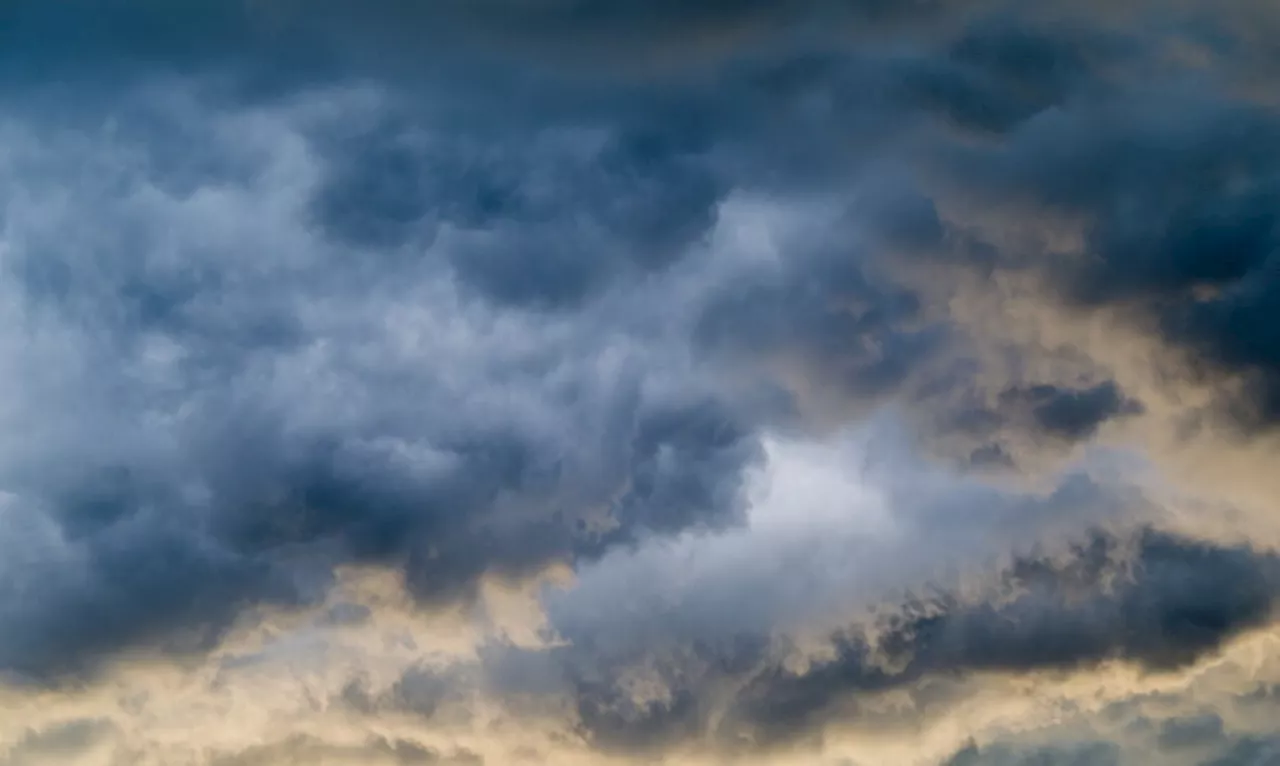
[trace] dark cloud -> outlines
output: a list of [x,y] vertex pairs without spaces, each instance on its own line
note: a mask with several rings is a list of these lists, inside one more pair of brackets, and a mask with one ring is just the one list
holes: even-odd
[[[991,191],[991,205],[1084,221],[1084,252],[1079,256],[1043,254],[1013,258],[1010,267],[1034,269],[1044,276],[1047,290],[1065,304],[1086,310],[1109,305],[1125,310],[1136,327],[1158,334],[1187,361],[1188,378],[1213,381],[1240,376],[1246,385],[1234,396],[1225,393],[1224,406],[1237,422],[1249,429],[1268,426],[1274,418],[1275,343],[1263,318],[1273,305],[1275,150],[1278,123],[1266,106],[1224,100],[1198,88],[1182,88],[1093,99],[1026,124],[997,149],[976,153],[962,163],[968,188]],[[1173,114],[1193,115],[1189,120],[1170,120]]]
[[1087,743],[1078,745],[1032,748],[1017,748],[999,744],[985,747],[971,744],[954,754],[945,762],[944,766],[1098,766],[1118,765],[1122,762],[1119,748],[1109,743]]
[[[579,564],[662,537],[727,528],[744,518],[744,473],[760,461],[765,430],[829,431],[885,402],[899,405],[930,439],[960,433],[971,461],[1022,466],[1023,449],[1088,444],[1112,421],[1144,414],[1138,395],[1106,374],[1060,379],[1000,376],[983,367],[947,300],[957,262],[991,280],[1034,275],[1045,300],[1078,312],[1102,310],[1162,341],[1195,381],[1223,383],[1223,407],[1240,425],[1268,428],[1280,415],[1277,253],[1279,127],[1273,107],[1236,95],[1232,70],[1179,65],[1169,50],[1205,37],[1181,9],[1161,19],[1063,18],[1010,3],[872,0],[354,3],[9,2],[0,13],[1,183],[3,366],[18,371],[5,386],[1,451],[0,671],[43,682],[83,674],[125,649],[202,652],[252,606],[317,604],[338,564],[392,566],[422,606],[471,599],[485,576],[527,577],[558,561]],[[789,742],[859,710],[860,698],[938,677],[1082,669],[1117,660],[1157,672],[1185,666],[1273,618],[1277,569],[1272,555],[1146,532],[1129,541],[1102,536],[1065,558],[1019,558],[989,601],[949,595],[896,608],[884,624],[834,636],[835,657],[798,672],[777,660],[779,637],[707,640],[678,609],[637,618],[657,640],[648,659],[670,694],[649,700],[618,684],[637,658],[551,607],[574,642],[541,657],[503,651],[502,681],[567,687],[585,740],[631,754],[711,738],[728,748]],[[353,751],[298,739],[227,763],[374,753],[394,763],[447,762],[453,756],[387,740]],[[353,707],[434,713],[466,679],[407,676],[388,699],[351,690]],[[1043,217],[1081,226],[1082,253],[1010,245],[994,228]],[[945,527],[963,542],[1024,518],[995,503]],[[953,763],[1075,763],[1078,754],[1023,754],[971,747]],[[774,233],[748,209],[754,200],[804,219],[764,247]],[[1213,52],[1255,58],[1238,29],[1222,22]],[[1048,514],[1081,486],[1070,483],[1035,510]]]
[[715,221],[717,205],[728,190],[699,145],[699,136],[683,126],[621,125],[596,138],[585,133],[567,145],[555,146],[538,134],[500,134],[489,140],[474,134],[435,135],[406,118],[341,137],[325,153],[335,161],[315,200],[315,220],[336,236],[358,246],[424,248],[446,227],[449,263],[461,281],[491,300],[535,308],[571,307],[619,279],[641,279],[674,263],[708,234]]
[[1024,415],[1031,419],[1035,427],[1055,437],[1071,441],[1077,441],[1092,436],[1105,421],[1127,414],[1141,413],[1141,405],[1125,397],[1114,382],[1109,381],[1091,387],[1072,389],[1046,384],[1021,387],[1011,387],[1001,392],[999,397],[1000,405],[1011,410],[1027,410]]
[[[1214,655],[1235,637],[1270,624],[1275,615],[1280,564],[1273,555],[1242,547],[1221,547],[1146,529],[1127,539],[1099,533],[1064,555],[1037,555],[1015,559],[980,597],[941,590],[904,603],[882,603],[871,618],[831,635],[832,653],[798,666],[789,659],[794,649],[785,639],[764,633],[734,632],[626,647],[580,629],[565,634],[569,644],[542,650],[495,646],[486,651],[477,678],[429,671],[410,673],[376,705],[356,704],[357,709],[383,709],[381,705],[431,716],[456,688],[487,688],[497,701],[564,699],[574,712],[581,735],[597,749],[630,755],[656,755],[690,747],[710,747],[725,754],[783,747],[818,736],[827,726],[858,725],[876,717],[875,699],[886,692],[905,691],[919,706],[964,704],[963,700],[930,695],[929,685],[988,674],[1015,675],[1067,673],[1112,662],[1128,663],[1151,673],[1169,673]],[[1059,763],[1092,763],[1089,757],[1116,756],[1113,748],[1098,746],[1087,757],[1074,751],[1028,753],[975,747],[956,755],[956,763]],[[1223,726],[1207,718],[1170,719],[1158,732],[1158,746],[1169,751],[1202,742],[1212,747]]]
[[975,604],[949,597],[912,606],[900,616],[891,618],[887,630],[874,644],[857,633],[837,638],[837,657],[798,674],[779,668],[755,678],[743,693],[742,716],[772,736],[790,736],[831,709],[843,696],[901,687],[928,676],[978,672],[1023,673],[1045,670],[1069,670],[1118,659],[1155,671],[1176,669],[1215,652],[1233,636],[1268,624],[1274,615],[1280,565],[1273,556],[1241,548],[1221,548],[1148,531],[1139,535],[1130,558],[1117,569],[1115,540],[1102,536],[1079,548],[1065,564],[1048,559],[1017,560],[1004,578],[1009,597]]
[[[638,541],[642,536],[731,523],[738,509],[739,474],[756,456],[752,438],[712,406],[697,403],[650,408],[634,422],[626,415],[607,445],[616,475],[599,488],[598,509],[579,499],[551,455],[539,455],[516,434],[475,432],[454,445],[439,444],[444,471],[419,476],[422,468],[359,439],[282,440],[280,432],[234,428],[206,455],[208,504],[193,506],[170,494],[151,496],[108,488],[50,501],[75,549],[75,558],[59,568],[56,561],[41,562],[20,573],[16,588],[39,587],[40,596],[24,596],[19,589],[3,603],[6,624],[21,627],[0,639],[0,665],[10,671],[38,676],[79,670],[99,656],[142,640],[185,652],[209,647],[243,607],[260,601],[292,605],[311,599],[323,585],[326,561],[356,560],[402,564],[409,589],[427,602],[467,598],[481,575],[496,571],[512,576],[535,572],[550,562],[595,555],[607,545]],[[290,551],[309,546],[311,563],[290,563]],[[504,503],[502,493],[514,493],[520,500]],[[560,497],[584,505],[560,505]]]
[[[65,329],[66,354],[87,366],[67,372],[58,388],[26,392],[32,411],[64,410],[70,400],[89,427],[118,435],[119,447],[95,451],[74,437],[75,421],[31,453],[13,480],[22,501],[56,519],[76,574],[45,579],[46,597],[5,604],[24,630],[0,643],[5,669],[35,676],[75,672],[136,643],[206,648],[248,604],[306,604],[324,588],[326,568],[350,560],[400,566],[411,591],[427,604],[468,598],[486,573],[521,576],[658,534],[722,527],[741,517],[740,473],[759,458],[757,430],[766,416],[737,406],[735,394],[665,367],[688,352],[681,338],[654,338],[669,311],[702,315],[707,348],[794,358],[856,399],[890,394],[941,339],[938,328],[920,328],[913,296],[901,291],[882,294],[838,243],[773,275],[755,276],[761,311],[735,303],[732,287],[686,305],[618,306],[610,289],[667,277],[709,233],[734,174],[721,170],[700,120],[671,120],[670,103],[695,103],[689,94],[623,106],[612,96],[566,106],[579,91],[548,89],[549,105],[520,116],[511,129],[489,129],[462,110],[438,120],[400,94],[354,103],[374,113],[325,112],[323,103],[259,115],[221,92],[177,95],[147,98],[145,86],[111,107],[89,104],[71,132],[22,136],[37,147],[16,171],[26,182],[76,190],[64,224],[34,224],[9,262],[21,304]],[[409,313],[443,300],[474,336],[432,353],[430,336],[458,326],[455,316],[429,316],[422,348],[407,357],[386,310]],[[638,347],[616,378],[592,367],[618,343]],[[520,313],[528,309],[574,310],[582,316],[567,334],[550,318]],[[31,108],[32,125],[60,125],[65,116]],[[33,9],[22,24],[55,23]],[[525,328],[527,338],[504,341],[506,328]],[[136,11],[122,8],[116,22],[128,25]],[[179,22],[154,9],[155,24]],[[139,57],[166,56],[142,45]],[[93,245],[67,247],[68,235]]]
[[[211,646],[246,605],[310,603],[323,590],[331,566],[353,560],[401,567],[410,591],[429,604],[468,598],[483,575],[521,576],[656,535],[723,527],[740,517],[741,472],[759,459],[757,417],[682,369],[653,363],[668,352],[644,327],[645,311],[608,318],[609,306],[578,307],[604,314],[602,327],[522,314],[523,297],[498,293],[468,278],[454,291],[462,262],[401,252],[410,245],[333,230],[352,223],[330,210],[318,226],[309,187],[294,198],[272,186],[269,149],[286,154],[313,136],[287,120],[253,129],[234,120],[201,128],[214,167],[266,162],[268,170],[219,176],[220,187],[189,188],[190,163],[173,164],[162,140],[154,162],[148,137],[171,132],[126,106],[114,133],[126,146],[119,163],[88,172],[96,151],[70,134],[51,139],[66,152],[41,153],[42,139],[23,133],[15,145],[29,163],[12,170],[39,195],[50,177],[73,184],[76,210],[91,211],[46,228],[37,216],[11,230],[23,243],[6,263],[16,305],[54,328],[34,353],[67,365],[40,368],[57,384],[24,386],[24,420],[35,435],[22,458],[4,467],[16,513],[53,520],[54,526],[15,527],[13,545],[41,551],[29,564],[14,564],[13,589],[0,605],[6,624],[24,626],[0,637],[0,668],[32,676],[81,672],[113,652],[140,643],[190,651]],[[681,149],[656,138],[616,135],[574,169],[599,183],[593,226],[641,272],[669,265],[657,248],[680,251],[710,223],[705,205],[687,221],[663,214],[664,185],[678,186]],[[436,214],[491,238],[512,271],[468,265],[476,279],[503,280],[535,301],[559,301],[565,280],[557,276],[538,288],[526,270],[519,232],[572,218],[574,182],[556,180],[545,200],[489,220],[444,180],[429,198]],[[563,173],[555,153],[506,159],[519,165],[512,187],[528,197],[536,183],[525,176]],[[178,105],[156,117],[182,130],[184,108],[217,122],[207,104],[177,96]],[[322,171],[321,195],[347,152],[315,139],[329,163],[303,164]],[[600,255],[557,235],[584,270]],[[631,266],[602,265],[600,289]],[[376,209],[385,199],[355,192],[352,199]],[[615,179],[638,190],[611,199]],[[100,132],[88,134],[100,150],[114,143]],[[619,343],[616,372],[603,361]],[[88,249],[63,244],[68,238],[94,242]],[[53,203],[54,218],[72,210]]]
[[2,44],[8,85],[22,87],[33,79],[86,78],[100,82],[146,74],[215,73],[241,80],[251,94],[278,93],[302,84],[374,73],[408,82],[430,70],[445,69],[470,76],[484,75],[470,67],[523,66],[528,72],[553,66],[578,78],[597,77],[599,70],[652,72],[674,62],[719,61],[739,54],[747,47],[814,35],[830,40],[832,30],[908,29],[952,16],[959,7],[983,3],[790,0],[775,2],[740,0],[687,3],[661,1],[600,3],[560,0],[411,3],[395,0],[355,3],[345,0],[193,1],[181,12],[158,0],[75,0],[56,9],[16,3],[5,8]]
[[1020,468],[1015,457],[1026,453],[1028,443],[1048,451],[1057,446],[1067,447],[1092,440],[1105,424],[1144,413],[1142,403],[1125,395],[1113,380],[1101,383],[1076,387],[1045,383],[1007,386],[993,396],[994,401],[979,401],[967,407],[933,407],[943,413],[938,429],[941,444],[957,443],[968,464],[977,467]]
[[140,641],[159,638],[165,650],[181,654],[211,649],[241,608],[253,603],[295,603],[301,595],[293,584],[263,559],[227,550],[192,532],[168,528],[172,523],[143,511],[97,534],[76,559],[59,561],[53,555],[20,570],[6,589],[2,613],[9,628],[0,642],[0,665],[6,673],[28,678],[80,672],[100,653],[115,651]]
[[[461,279],[496,300],[520,304],[551,305],[578,302],[604,283],[617,279],[640,279],[675,262],[709,232],[715,220],[716,208],[724,193],[723,184],[705,165],[705,160],[676,144],[682,137],[639,133],[617,135],[595,155],[576,161],[586,165],[585,172],[566,169],[566,177],[542,181],[550,186],[545,199],[511,199],[500,223],[495,220],[476,241],[462,244],[452,262]],[[550,230],[537,221],[552,222]],[[575,219],[571,229],[562,224]]]
[[766,707],[751,716],[772,724],[782,716],[800,722],[834,702],[839,694],[898,686],[924,675],[982,671],[1013,672],[1071,668],[1117,658],[1157,670],[1177,667],[1214,651],[1232,635],[1267,623],[1274,610],[1276,561],[1243,549],[1221,549],[1146,532],[1139,540],[1129,570],[1107,585],[1109,542],[1102,537],[1081,549],[1066,566],[1046,560],[1021,560],[1008,572],[1007,583],[1017,595],[1005,603],[921,605],[917,613],[897,618],[875,648],[886,653],[890,664],[903,668],[895,672],[879,669],[873,647],[854,635],[841,641],[838,658],[798,676],[780,672],[755,691]]

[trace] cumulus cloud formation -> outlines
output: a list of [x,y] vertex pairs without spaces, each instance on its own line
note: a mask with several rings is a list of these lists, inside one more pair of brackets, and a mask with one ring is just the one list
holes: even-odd
[[422,0],[16,2],[0,18],[0,764],[566,763],[1263,764],[1276,759],[1278,479],[1271,467],[1280,419],[1280,337],[1276,332],[1280,121],[1272,92],[1280,11],[1253,0],[1031,4],[993,0]]

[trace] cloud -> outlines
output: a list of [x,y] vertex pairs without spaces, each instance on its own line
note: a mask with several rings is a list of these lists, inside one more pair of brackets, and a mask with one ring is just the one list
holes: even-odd
[[1220,716],[1212,714],[1166,720],[1161,725],[1158,740],[1161,747],[1170,750],[1192,748],[1221,739],[1223,735],[1223,722]]
[[[1080,251],[1022,260],[1015,268],[1031,268],[1045,280],[1046,294],[1072,308],[1123,307],[1122,319],[1161,337],[1171,350],[1185,359],[1185,376],[1193,382],[1199,375],[1220,381],[1241,377],[1243,386],[1222,403],[1239,425],[1265,427],[1268,422],[1268,340],[1254,329],[1268,299],[1266,271],[1271,247],[1267,200],[1273,118],[1268,109],[1248,103],[1226,102],[1193,89],[1173,89],[1124,104],[1105,97],[1031,121],[990,153],[981,150],[970,159],[985,155],[979,177],[967,176],[971,188],[991,190],[995,209],[1008,205],[1080,222]],[[1161,116],[1183,111],[1192,103],[1197,117],[1175,126]]]
[[[693,636],[679,606],[645,611],[664,621],[632,642],[564,621],[565,608],[552,609],[550,629],[559,630],[558,643],[542,649],[497,645],[481,653],[479,665],[464,663],[444,671],[411,669],[381,697],[357,687],[344,693],[345,702],[369,714],[399,709],[431,720],[446,703],[470,705],[468,694],[477,693],[512,710],[570,708],[576,730],[592,748],[627,755],[770,752],[864,719],[902,728],[904,721],[878,711],[887,695],[908,693],[910,715],[939,717],[952,707],[973,704],[964,693],[951,697],[934,685],[963,679],[1001,676],[1033,678],[1130,665],[1144,673],[1176,678],[1184,668],[1219,655],[1235,638],[1269,628],[1275,616],[1278,568],[1274,556],[1244,548],[1224,548],[1169,536],[1146,528],[1125,539],[1099,534],[1061,554],[1031,555],[1013,560],[998,574],[969,589],[926,593],[905,601],[874,601],[865,616],[832,632],[808,651],[770,629],[783,623],[777,618],[757,630],[711,621]],[[1185,748],[1213,733],[1201,717],[1166,720],[1156,741],[1161,750]],[[978,757],[978,749],[956,756],[958,764]],[[607,614],[596,617],[607,627],[614,618]]]
[[483,766],[483,758],[466,750],[446,755],[411,741],[372,738],[364,745],[337,745],[310,738],[295,736],[279,744],[259,747],[233,755],[217,757],[211,762],[213,766],[275,766],[293,763],[340,764],[393,764],[397,766],[407,766],[411,764],[453,764],[457,766]]
[[95,719],[76,719],[59,723],[42,730],[30,730],[4,753],[2,762],[9,766],[24,766],[28,764],[49,764],[70,762],[89,754],[113,733],[111,721]]
[[1037,559],[1015,561],[1004,581],[1014,595],[981,603],[926,602],[900,616],[891,616],[884,632],[874,642],[856,633],[836,637],[835,658],[817,663],[801,674],[773,667],[755,678],[742,692],[743,719],[764,736],[791,736],[832,709],[842,696],[876,692],[912,683],[927,676],[977,672],[1025,673],[1040,670],[1065,670],[1112,660],[1129,661],[1156,671],[1174,669],[1215,651],[1235,633],[1268,624],[1275,608],[1275,563],[1268,557],[1256,558],[1248,551],[1213,549],[1144,532],[1137,541],[1131,571],[1106,588],[1102,581],[1107,575],[1108,542],[1101,538],[1078,550],[1064,566]]
[[971,745],[958,752],[945,762],[947,766],[993,766],[1041,764],[1048,766],[1071,766],[1077,764],[1118,764],[1116,749],[1107,743],[1090,744],[1061,748],[1046,747],[1024,752],[1005,747],[980,748],[975,745]]
[[[428,602],[464,596],[482,574],[496,571],[515,576],[649,534],[724,523],[734,518],[737,475],[756,453],[749,419],[712,391],[674,383],[686,373],[640,360],[669,353],[652,334],[614,335],[558,319],[506,314],[466,297],[439,261],[353,250],[311,228],[309,187],[321,176],[290,120],[310,117],[268,113],[235,116],[212,132],[229,165],[274,151],[272,163],[253,177],[185,194],[150,182],[167,170],[124,153],[92,181],[76,165],[111,139],[67,136],[51,146],[13,125],[12,170],[32,179],[67,174],[84,182],[68,200],[54,187],[35,186],[11,200],[9,234],[14,318],[44,325],[43,337],[11,333],[10,358],[59,379],[53,386],[29,379],[13,389],[11,425],[28,424],[30,440],[12,466],[10,514],[34,520],[21,526],[48,548],[40,564],[66,563],[52,578],[19,568],[16,583],[43,583],[44,596],[9,598],[4,608],[25,630],[0,642],[6,670],[39,675],[75,671],[101,653],[188,630],[216,637],[242,606],[262,601],[305,603],[323,582],[325,566],[351,560],[402,565],[410,587]],[[83,429],[114,434],[110,447],[82,439]],[[232,223],[249,214],[259,223],[247,228]],[[178,110],[201,108],[177,95]],[[78,239],[93,247],[57,246]]]
[[[15,1],[0,17],[0,605],[0,667],[5,691],[61,710],[2,730],[11,761],[39,763],[45,738],[114,762],[480,762],[517,758],[835,758],[847,728],[916,729],[918,749],[889,762],[1066,763],[1164,756],[1265,761],[1275,733],[1213,706],[1143,714],[1147,730],[1117,734],[1093,719],[1065,741],[1034,741],[958,720],[961,699],[986,712],[1023,681],[1068,696],[1071,682],[1111,671],[1182,680],[1271,628],[1276,581],[1268,465],[1280,403],[1276,333],[1276,117],[1264,83],[1274,10],[1250,1],[1039,5],[1003,2],[506,0],[356,3],[76,1],[61,6]],[[153,703],[100,701],[114,683],[155,688],[168,668],[185,680],[163,693],[217,698],[229,711],[248,672],[227,657],[248,635],[276,648],[238,657],[247,666],[283,667],[292,646],[369,636],[276,732],[166,744]],[[468,626],[446,661],[420,625],[448,618]],[[382,583],[359,597],[336,599],[354,576]]]

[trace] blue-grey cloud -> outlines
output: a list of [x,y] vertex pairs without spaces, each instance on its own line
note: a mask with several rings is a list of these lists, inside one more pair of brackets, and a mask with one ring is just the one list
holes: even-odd
[[[567,644],[536,650],[501,645],[488,648],[478,668],[412,671],[380,698],[357,686],[344,695],[345,703],[365,713],[400,709],[430,718],[459,689],[483,688],[496,699],[568,700],[579,732],[592,746],[612,753],[649,755],[706,748],[728,754],[767,751],[803,742],[832,726],[855,725],[876,715],[876,699],[888,692],[906,692],[917,706],[939,709],[966,702],[941,696],[930,701],[930,684],[957,679],[1073,672],[1121,662],[1154,674],[1169,674],[1216,654],[1232,639],[1272,624],[1280,595],[1280,566],[1273,554],[1202,543],[1146,529],[1127,539],[1099,533],[1064,555],[1031,555],[1013,560],[991,586],[974,595],[940,589],[911,600],[878,604],[872,615],[828,636],[834,651],[798,667],[788,661],[794,647],[768,630],[712,630],[666,642],[654,637],[629,646],[552,618]],[[1188,719],[1166,721],[1153,745],[1169,752],[1201,741],[1226,739],[1210,720]],[[1017,752],[974,748],[957,754],[955,763],[1022,763]],[[627,680],[637,672],[662,691],[639,696]],[[667,614],[673,633],[679,635],[679,617]],[[1025,756],[1027,764],[1054,754]],[[1074,764],[1066,751],[1053,756]]]
[[[657,540],[726,530],[746,518],[748,474],[763,463],[765,434],[824,435],[887,405],[925,441],[959,439],[966,464],[1025,468],[1043,454],[1061,456],[1147,414],[1147,393],[1073,347],[1081,371],[1052,375],[1038,348],[1000,346],[1001,365],[959,306],[951,281],[982,281],[994,295],[1010,280],[1030,280],[1040,307],[1077,315],[1102,311],[1176,363],[1166,385],[1221,383],[1215,406],[1249,437],[1271,429],[1280,411],[1280,344],[1275,331],[1277,117],[1235,63],[1265,59],[1238,2],[1206,22],[1203,3],[1121,3],[1113,15],[1035,10],[1018,3],[794,0],[409,2],[11,2],[0,13],[0,311],[0,426],[0,673],[37,684],[83,678],[125,650],[202,653],[254,607],[319,604],[340,564],[394,568],[421,607],[471,600],[487,576],[527,578],[561,562],[580,568]],[[726,748],[788,744],[819,729],[863,696],[939,676],[1083,669],[1114,660],[1161,672],[1197,661],[1274,617],[1274,556],[1148,530],[1123,546],[1107,531],[1067,563],[1018,557],[1002,602],[945,598],[901,605],[876,643],[855,629],[835,637],[836,658],[799,673],[779,665],[776,638],[760,628],[708,636],[680,610],[642,618],[672,668],[667,702],[637,702],[618,688],[618,675],[637,660],[571,605],[546,599],[549,620],[573,642],[543,658],[568,688],[586,742],[616,752],[658,751],[714,736]],[[1073,252],[1026,245],[999,228],[1039,219],[1076,226]],[[1015,507],[1046,515],[1106,500],[1067,481],[1049,501]],[[975,526],[1018,528],[1000,501],[985,511],[954,498]],[[370,745],[392,762],[448,756],[395,742]],[[954,763],[1037,761],[973,747]],[[431,708],[431,685],[405,683],[401,704]],[[1193,738],[1185,722],[1168,724],[1164,747]],[[765,606],[740,610],[746,625],[775,615]],[[712,698],[727,718],[711,732]]]
[[1083,766],[1096,764],[1100,766],[1120,763],[1118,749],[1110,743],[1088,743],[1080,745],[1032,748],[1017,748],[999,745],[984,747],[969,745],[946,760],[946,766],[1045,766]]

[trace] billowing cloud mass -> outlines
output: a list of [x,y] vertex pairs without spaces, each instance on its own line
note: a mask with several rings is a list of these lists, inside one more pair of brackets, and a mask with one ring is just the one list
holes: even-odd
[[0,765],[568,764],[1079,765],[1261,766],[1280,762],[1280,473],[1280,114],[1275,97],[1280,6],[1259,1],[761,0],[12,0],[0,8]]

